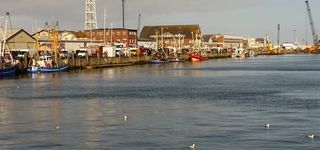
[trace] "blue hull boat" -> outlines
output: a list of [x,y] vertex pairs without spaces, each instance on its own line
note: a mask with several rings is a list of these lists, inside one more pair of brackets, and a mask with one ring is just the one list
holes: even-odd
[[151,64],[164,64],[169,62],[165,60],[151,60]]
[[18,67],[19,66],[15,65],[14,66],[1,69],[0,70],[0,78],[6,77],[10,77],[14,76]]
[[40,73],[38,72],[42,73],[40,72],[46,73],[61,72],[67,71],[69,69],[69,65],[62,65],[64,66],[54,67],[46,67],[32,66],[28,67],[27,72],[32,73]]

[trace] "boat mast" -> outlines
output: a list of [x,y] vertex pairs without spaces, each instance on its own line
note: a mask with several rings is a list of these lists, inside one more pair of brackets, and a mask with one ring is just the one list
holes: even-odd
[[106,24],[106,7],[104,10],[104,39],[103,37],[104,41],[104,47],[106,44],[106,26],[105,28]]
[[159,44],[158,35],[158,31],[156,31],[156,37],[155,35],[156,41],[156,51],[158,54],[158,49],[159,45],[157,44]]
[[55,62],[58,66],[58,45],[59,39],[57,38],[59,38],[58,23],[57,21],[56,24],[53,28],[53,47],[54,45],[53,49],[55,56]]
[[36,48],[36,59],[40,58],[39,57],[39,34],[37,29],[36,34],[36,46],[35,44]]
[[9,13],[7,11],[6,16],[5,23],[4,34],[1,28],[1,33],[3,37],[3,42],[1,46],[2,46],[1,49],[1,58],[5,57],[4,56],[4,54],[6,43],[7,30],[8,24],[7,26],[8,22]]

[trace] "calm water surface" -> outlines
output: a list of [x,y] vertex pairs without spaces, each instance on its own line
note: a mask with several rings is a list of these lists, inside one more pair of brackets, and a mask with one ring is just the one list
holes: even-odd
[[[293,55],[289,56],[261,56],[253,59],[239,60],[224,59],[220,60],[211,60],[199,63],[173,63],[162,65],[146,65],[96,70],[87,70],[56,74],[37,74],[20,77],[16,79],[0,79],[0,149],[93,149],[131,149],[135,150],[150,149],[187,149],[193,142],[199,150],[240,150],[254,150],[258,149],[275,150],[294,149],[299,150],[320,149],[320,138],[306,139],[306,135],[312,133],[320,136],[320,56],[306,55]],[[263,128],[266,122],[271,122],[271,129]],[[123,118],[124,114],[128,116],[127,122]]]

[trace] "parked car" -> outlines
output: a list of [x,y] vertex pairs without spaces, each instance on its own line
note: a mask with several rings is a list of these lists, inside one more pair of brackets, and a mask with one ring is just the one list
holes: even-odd
[[77,56],[80,57],[85,57],[87,56],[91,57],[92,55],[91,51],[92,50],[83,48],[78,50],[77,51]]

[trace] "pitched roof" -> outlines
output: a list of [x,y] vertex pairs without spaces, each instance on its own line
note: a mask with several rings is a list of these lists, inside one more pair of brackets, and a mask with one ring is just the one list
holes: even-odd
[[211,34],[206,34],[208,35],[203,35],[203,40],[207,42],[208,41],[215,35]]
[[157,31],[160,35],[162,30],[162,28],[164,33],[177,34],[181,34],[185,35],[185,38],[190,39],[192,39],[192,31],[195,35],[196,32],[201,33],[200,26],[198,25],[163,25],[159,26],[144,26],[141,32],[140,37],[140,38],[145,39],[153,39],[152,36],[153,35],[155,35]]
[[[7,29],[6,35],[6,39],[10,38],[12,36],[20,31],[22,29]],[[5,34],[4,31],[4,29],[2,28],[0,28],[1,32],[0,33],[0,39],[3,40],[3,35],[1,34]]]

